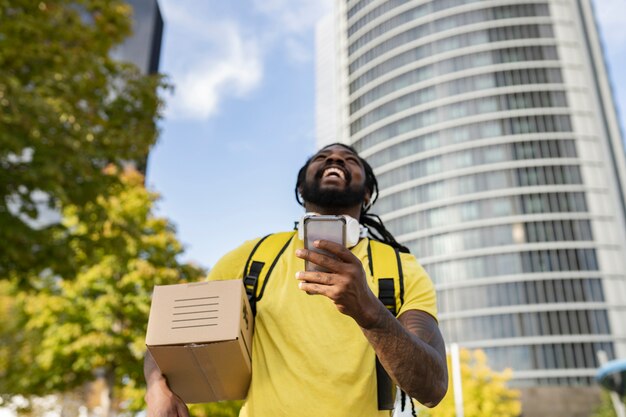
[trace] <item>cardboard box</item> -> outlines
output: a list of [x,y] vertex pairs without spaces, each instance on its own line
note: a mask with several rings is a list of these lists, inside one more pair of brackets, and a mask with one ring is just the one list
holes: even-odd
[[242,399],[246,397],[251,375],[251,357],[253,326],[253,317],[241,279],[161,286],[155,286],[152,301],[146,338],[146,344],[161,371],[166,377],[170,388],[187,403],[210,402],[224,400]]

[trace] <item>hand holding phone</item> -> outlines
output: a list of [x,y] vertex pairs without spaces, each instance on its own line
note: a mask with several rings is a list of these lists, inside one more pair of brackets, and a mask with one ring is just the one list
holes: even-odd
[[[317,248],[312,244],[317,240],[325,240],[335,242],[345,247],[346,241],[346,219],[340,215],[308,215],[303,218],[304,236],[304,247],[309,250],[335,258],[334,255],[326,251]],[[330,272],[326,269],[309,261],[305,261],[305,270],[309,271]]]

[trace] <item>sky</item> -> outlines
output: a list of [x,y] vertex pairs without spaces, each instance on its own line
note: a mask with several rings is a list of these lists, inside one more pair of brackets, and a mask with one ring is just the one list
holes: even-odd
[[[147,175],[147,186],[162,196],[157,205],[157,215],[167,217],[176,227],[178,236],[186,249],[181,259],[209,268],[223,255],[246,240],[274,232],[291,229],[304,211],[295,201],[294,190],[297,171],[315,150],[315,93],[314,30],[317,20],[332,10],[332,0],[158,0],[165,23],[160,68],[174,87],[173,93],[164,95],[167,104],[159,141],[150,154]],[[626,0],[594,0],[622,126],[626,126],[626,32],[623,28],[626,11]]]
[[297,171],[315,150],[314,99],[314,27],[317,20],[332,9],[332,0],[243,0],[236,1],[198,0],[159,0],[165,24],[160,69],[175,87],[174,96],[166,96],[167,105],[159,142],[150,154],[147,175],[147,186],[161,194],[157,214],[171,219],[187,251],[182,258],[209,268],[224,254],[246,240],[277,231],[290,230],[304,211],[295,201],[294,190]]

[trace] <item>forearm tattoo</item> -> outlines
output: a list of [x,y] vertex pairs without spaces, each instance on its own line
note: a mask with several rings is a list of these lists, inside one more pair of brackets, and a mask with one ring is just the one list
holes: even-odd
[[448,381],[444,342],[435,319],[427,313],[415,310],[411,310],[402,314],[397,321],[391,314],[386,315],[375,329],[364,329],[364,333],[372,345],[381,362],[391,377],[405,392],[425,405],[432,406],[439,402],[447,390]]

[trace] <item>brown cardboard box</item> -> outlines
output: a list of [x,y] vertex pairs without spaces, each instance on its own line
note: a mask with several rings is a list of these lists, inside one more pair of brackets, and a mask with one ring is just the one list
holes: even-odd
[[146,340],[147,347],[167,380],[171,389],[187,403],[209,402],[245,398],[251,377],[251,356],[253,325],[253,318],[244,288],[241,280],[229,280],[175,285],[155,286],[153,294]]

